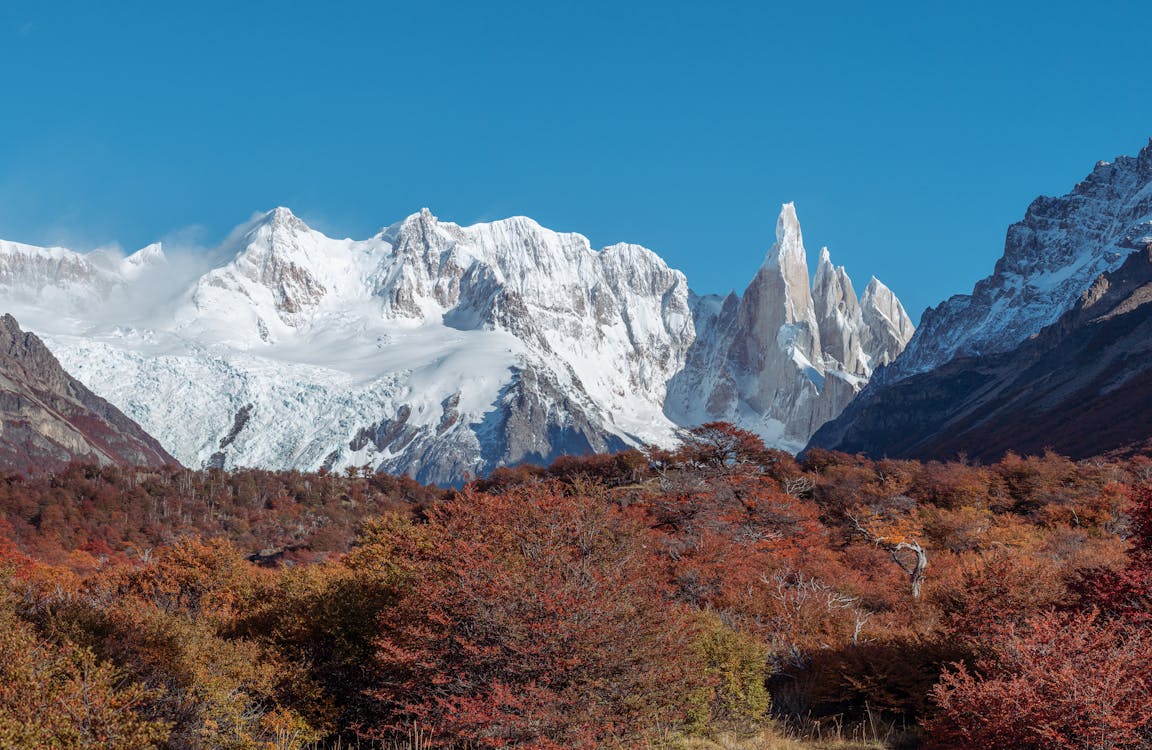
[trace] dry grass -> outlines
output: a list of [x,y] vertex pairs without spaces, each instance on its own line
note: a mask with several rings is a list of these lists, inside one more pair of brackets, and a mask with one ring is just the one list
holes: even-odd
[[838,717],[827,717],[821,720],[811,720],[796,724],[776,724],[753,736],[744,735],[720,734],[703,738],[699,737],[670,736],[660,749],[654,747],[649,750],[761,750],[888,750],[908,738],[904,728],[881,720],[869,710],[865,722],[847,723]]
[[[698,737],[670,734],[657,744],[651,744],[643,750],[887,750],[889,745],[876,729],[866,725],[847,730],[842,724],[833,723],[825,727],[815,724],[805,728],[807,736],[801,737],[790,731],[788,736],[770,728],[755,736],[743,736],[728,734],[720,734],[709,737]],[[384,744],[368,743],[340,744],[332,746],[326,750],[427,750],[426,738],[418,732],[410,732],[408,737]]]
[[827,738],[823,740],[800,739],[783,736],[767,730],[763,734],[752,737],[739,737],[723,735],[707,738],[674,738],[667,746],[673,750],[883,750],[887,747],[884,743],[876,741],[858,741],[842,738]]

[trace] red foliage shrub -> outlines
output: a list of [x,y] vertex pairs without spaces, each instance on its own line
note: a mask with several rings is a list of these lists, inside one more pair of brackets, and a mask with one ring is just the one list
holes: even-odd
[[1132,535],[1130,543],[1128,566],[1117,572],[1106,572],[1096,577],[1089,585],[1088,599],[1108,612],[1120,615],[1129,620],[1145,623],[1152,623],[1152,485],[1144,484],[1132,489],[1130,511]]
[[[483,747],[594,748],[610,740],[638,741],[662,719],[673,719],[692,684],[688,643],[692,634],[686,612],[667,601],[650,557],[648,533],[633,515],[594,499],[563,494],[555,484],[543,484],[495,496],[470,492],[431,511],[426,533],[414,538],[404,554],[413,574],[409,589],[385,624],[386,636],[378,643],[382,686],[375,694],[393,707],[395,729],[415,724],[432,733],[433,747],[469,741]],[[376,727],[373,734],[383,734],[389,727]]]
[[944,748],[977,748],[1025,750],[1069,750],[1085,748],[1144,749],[1152,742],[1152,638],[1146,630],[1100,620],[1095,612],[1064,614],[1043,614],[1030,619],[1021,627],[1009,626],[992,636],[973,670],[960,665],[945,674],[932,693],[942,712],[930,726],[937,746]]

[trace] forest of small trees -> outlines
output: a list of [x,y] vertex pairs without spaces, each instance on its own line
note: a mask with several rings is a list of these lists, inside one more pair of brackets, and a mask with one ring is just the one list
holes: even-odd
[[1073,462],[1057,455],[1009,456],[997,463],[878,461],[815,449],[799,460],[719,422],[696,429],[679,449],[562,458],[551,466],[506,469],[454,491],[361,470],[317,473],[70,466],[56,473],[0,473],[0,748],[533,748],[1013,748],[1033,750],[1152,748],[1152,457]]

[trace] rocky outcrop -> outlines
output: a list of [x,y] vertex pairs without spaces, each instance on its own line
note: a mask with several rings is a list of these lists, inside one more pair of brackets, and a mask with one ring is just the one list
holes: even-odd
[[133,465],[160,466],[177,463],[155,440],[113,406],[70,376],[36,336],[21,330],[15,318],[6,314],[0,317],[0,467],[19,470],[42,470],[55,468],[74,459],[106,464],[113,463]]
[[[449,485],[507,464],[549,461],[560,455],[675,442],[681,427],[724,418],[755,430],[777,447],[799,448],[816,427],[839,412],[870,374],[875,362],[888,359],[911,327],[895,299],[878,285],[858,300],[845,272],[825,257],[811,287],[799,224],[790,204],[780,216],[777,242],[743,297],[699,298],[688,290],[687,280],[648,249],[625,243],[594,250],[584,236],[550,230],[523,216],[465,227],[441,221],[424,209],[364,240],[327,238],[282,207],[257,217],[207,257],[216,259],[160,305],[140,312],[131,302],[144,277],[128,267],[163,268],[166,261],[157,250],[110,264],[110,286],[76,287],[69,326],[60,330],[50,310],[39,308],[36,324],[68,368],[154,434],[183,462],[195,466],[337,469],[366,466]],[[117,306],[102,304],[110,293],[123,298]],[[123,320],[108,310],[133,312]]]
[[875,456],[944,460],[963,455],[973,459],[996,460],[1008,451],[1036,454],[1048,448],[1075,458],[1148,449],[1152,444],[1152,429],[1147,410],[1152,401],[1152,248],[1131,255],[1118,270],[1100,276],[1056,322],[1009,352],[957,359],[926,373],[913,375],[869,392],[869,396],[849,405],[840,418],[818,430],[810,445]]
[[970,295],[957,295],[924,313],[918,330],[894,366],[880,373],[876,386],[938,367],[954,358],[1007,352],[1052,323],[1075,304],[1080,294],[1099,274],[1118,268],[1128,255],[1152,242],[1152,142],[1137,157],[1119,157],[1113,162],[1102,162],[1065,197],[1038,197],[1028,208],[1023,220],[1008,228],[1003,255],[990,276],[978,282]]
[[911,321],[890,291],[873,278],[862,299],[858,299],[845,269],[833,267],[827,248],[822,250],[812,286],[800,226],[793,204],[785,204],[778,218],[775,243],[742,297],[695,299],[696,340],[683,370],[670,381],[665,411],[678,424],[697,424],[717,420],[731,422],[759,434],[768,444],[792,450],[800,449],[819,426],[838,415],[871,376],[874,367],[893,358],[913,332]]

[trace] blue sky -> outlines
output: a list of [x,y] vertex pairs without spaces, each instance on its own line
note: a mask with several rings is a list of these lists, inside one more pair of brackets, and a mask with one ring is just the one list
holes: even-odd
[[654,248],[702,293],[744,289],[770,244],[779,203],[795,200],[811,258],[825,244],[862,287],[873,272],[893,288],[916,318],[925,306],[972,287],[1001,254],[1004,232],[1037,194],[1064,194],[1100,160],[1138,151],[1152,135],[1147,29],[1152,28],[1152,4],[1145,2],[843,2],[653,3],[549,2],[272,3],[34,2],[7,0],[0,13],[0,238],[43,244],[59,241],[84,250],[116,242],[129,251],[164,236],[212,244],[255,211],[285,204],[329,235],[364,237],[425,205],[443,219],[466,223],[524,213],[555,229],[583,232],[598,246],[625,240]]

